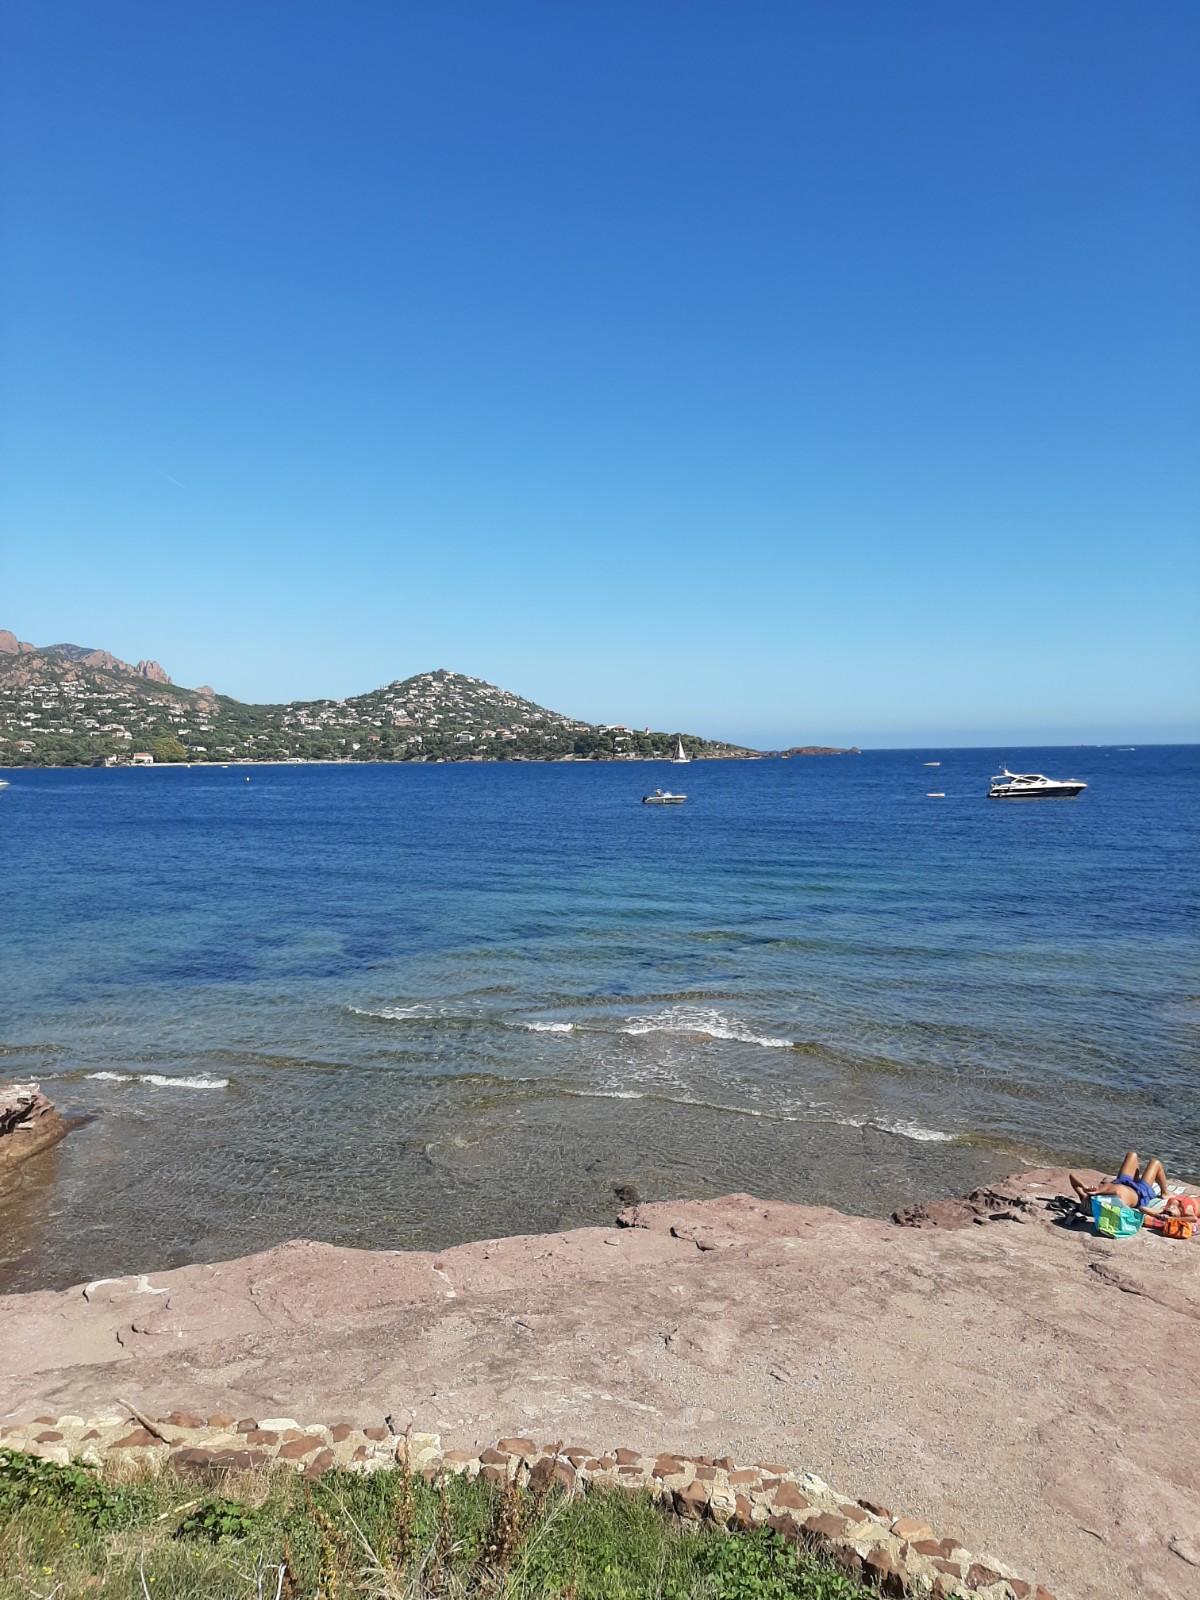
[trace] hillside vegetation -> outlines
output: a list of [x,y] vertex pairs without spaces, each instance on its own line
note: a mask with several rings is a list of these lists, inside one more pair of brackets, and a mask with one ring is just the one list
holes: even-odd
[[422,673],[358,696],[272,705],[241,703],[206,686],[193,690],[174,685],[156,662],[128,664],[106,652],[68,644],[37,648],[0,631],[0,766],[120,765],[148,755],[156,763],[292,760],[363,761],[626,759],[664,757],[674,752],[678,737],[691,757],[741,756],[752,752],[692,735],[591,724],[545,708],[484,681],[444,670]]

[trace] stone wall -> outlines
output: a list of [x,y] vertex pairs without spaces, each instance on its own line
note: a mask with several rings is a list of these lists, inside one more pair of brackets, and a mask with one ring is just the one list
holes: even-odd
[[97,1416],[63,1415],[0,1427],[0,1446],[57,1460],[172,1468],[212,1475],[269,1468],[291,1469],[313,1478],[335,1467],[368,1473],[402,1464],[430,1478],[459,1473],[499,1486],[556,1484],[572,1495],[596,1487],[624,1493],[649,1493],[665,1511],[689,1521],[711,1521],[734,1528],[762,1525],[816,1548],[850,1572],[872,1581],[886,1594],[1005,1600],[1054,1600],[1045,1589],[1015,1575],[995,1559],[975,1557],[954,1539],[941,1538],[926,1524],[876,1504],[842,1497],[820,1478],[771,1461],[743,1467],[728,1458],[657,1456],[622,1447],[606,1451],[567,1441],[540,1445],[529,1438],[506,1438],[481,1451],[443,1450],[439,1435],[341,1421],[303,1425],[291,1417],[239,1418],[222,1414],[203,1416],[178,1410],[154,1419],[125,1407]]

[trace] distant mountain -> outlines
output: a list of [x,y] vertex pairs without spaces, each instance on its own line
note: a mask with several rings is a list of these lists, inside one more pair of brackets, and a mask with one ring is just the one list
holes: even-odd
[[482,680],[441,669],[416,675],[358,696],[272,705],[243,704],[206,686],[193,690],[174,685],[158,663],[143,660],[133,666],[103,650],[68,644],[36,647],[0,630],[0,765],[118,765],[149,756],[156,762],[228,762],[242,760],[401,761],[661,758],[673,753],[680,738],[689,756],[700,758],[753,755],[752,751],[691,735],[592,724],[557,713]]
[[141,660],[135,666],[125,662],[106,651],[67,643],[38,647],[19,640],[9,630],[0,630],[0,654],[15,654],[52,656],[113,672],[137,676],[161,683],[170,684],[171,680],[159,663],[151,660]]

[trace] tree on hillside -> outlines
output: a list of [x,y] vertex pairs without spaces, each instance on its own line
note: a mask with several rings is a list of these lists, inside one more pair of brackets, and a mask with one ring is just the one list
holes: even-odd
[[187,760],[187,752],[183,744],[174,736],[164,735],[151,740],[150,751],[156,763],[162,763],[181,762]]

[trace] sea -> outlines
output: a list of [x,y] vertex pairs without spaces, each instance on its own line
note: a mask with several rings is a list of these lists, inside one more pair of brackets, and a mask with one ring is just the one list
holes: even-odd
[[[33,1078],[79,1123],[0,1203],[0,1289],[11,1291],[242,1255],[296,1236],[393,1251],[610,1221],[628,1200],[750,1193],[877,1215],[1033,1163],[1113,1165],[1129,1146],[1200,1178],[1199,747],[867,751],[860,756],[698,762],[217,767],[9,771],[0,798],[0,1077]],[[1078,800],[989,802],[988,778],[1003,765],[1087,781]],[[656,786],[686,790],[686,805],[655,809],[640,802]]]

